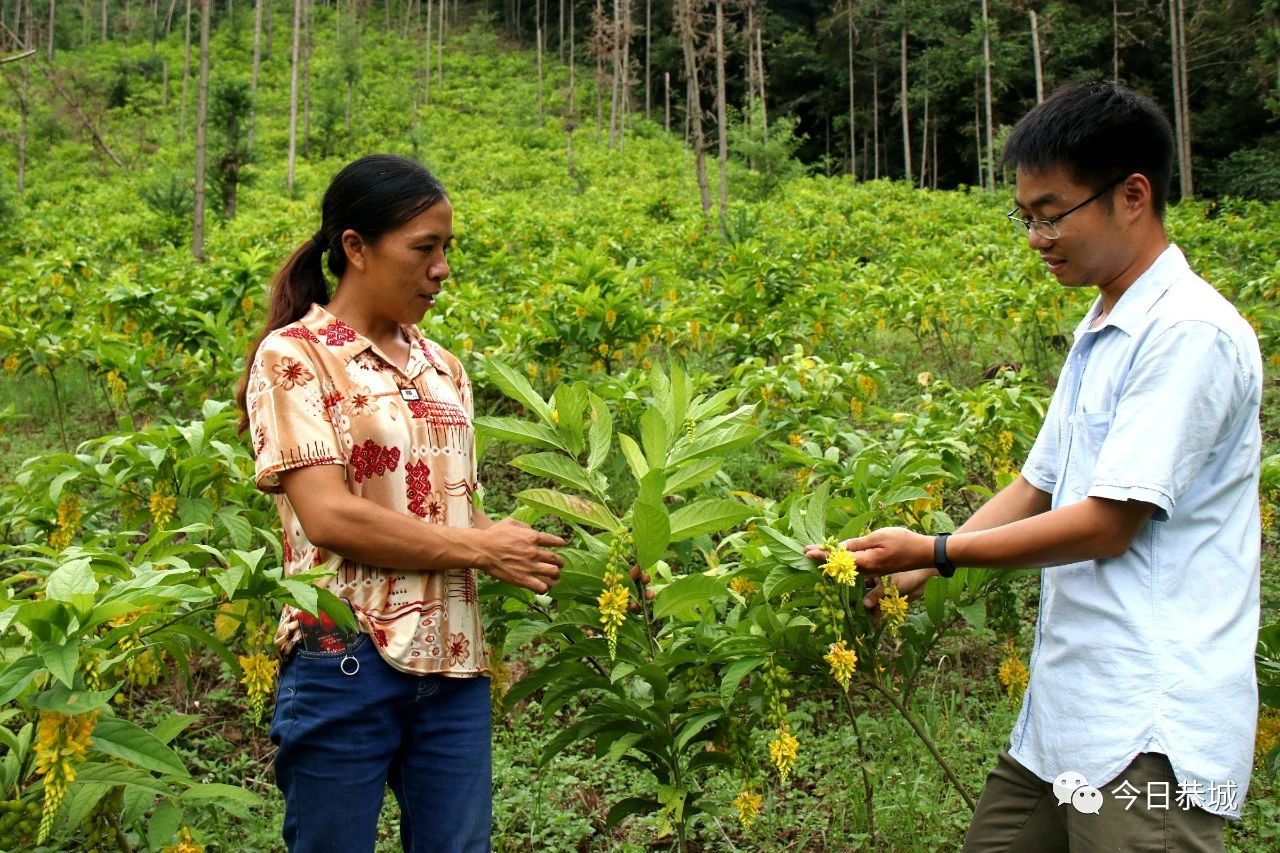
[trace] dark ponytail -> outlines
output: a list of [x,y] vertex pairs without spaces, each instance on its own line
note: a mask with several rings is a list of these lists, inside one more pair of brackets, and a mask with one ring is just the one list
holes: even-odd
[[324,269],[324,255],[328,252],[327,267],[334,278],[340,280],[346,269],[347,260],[342,245],[342,234],[353,229],[365,243],[374,244],[385,233],[402,225],[446,197],[443,187],[431,173],[415,161],[397,155],[379,154],[360,158],[342,169],[334,178],[326,191],[322,204],[322,223],[319,231],[294,251],[274,278],[265,329],[247,353],[244,375],[237,393],[237,401],[242,411],[240,426],[242,433],[248,426],[247,385],[258,348],[270,332],[297,321],[307,314],[313,303],[324,305],[331,299]]

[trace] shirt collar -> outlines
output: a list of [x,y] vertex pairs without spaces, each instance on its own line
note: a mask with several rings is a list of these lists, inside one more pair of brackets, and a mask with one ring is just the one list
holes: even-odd
[[[310,310],[299,322],[316,336],[321,344],[325,345],[333,355],[345,364],[367,350],[394,367],[372,342],[317,303],[313,303]],[[411,343],[410,356],[405,372],[411,379],[428,366],[433,367],[436,371],[452,378],[452,372],[438,345],[426,338],[416,326],[401,326]]]
[[[1185,257],[1176,245],[1170,244],[1157,258],[1123,293],[1102,326],[1097,331],[1113,325],[1131,337],[1137,334],[1144,324],[1144,319],[1158,300],[1162,297],[1178,274],[1190,269]],[[1089,330],[1101,307],[1100,295],[1077,329],[1076,337]]]

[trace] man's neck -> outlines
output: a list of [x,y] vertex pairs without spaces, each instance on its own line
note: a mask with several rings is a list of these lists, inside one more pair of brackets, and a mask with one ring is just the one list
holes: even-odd
[[1128,288],[1150,269],[1170,244],[1161,224],[1157,224],[1148,238],[1141,241],[1142,247],[1119,274],[1106,283],[1097,285],[1102,300],[1100,316],[1109,315]]

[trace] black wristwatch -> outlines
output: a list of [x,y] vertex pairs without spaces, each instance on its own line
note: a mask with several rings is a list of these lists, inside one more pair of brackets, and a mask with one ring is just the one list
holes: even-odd
[[946,541],[951,534],[943,532],[935,536],[934,545],[934,565],[941,577],[950,578],[954,575],[957,567],[947,556]]

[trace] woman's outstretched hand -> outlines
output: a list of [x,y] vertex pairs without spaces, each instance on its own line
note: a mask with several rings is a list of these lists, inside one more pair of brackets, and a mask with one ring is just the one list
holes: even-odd
[[507,517],[476,533],[480,536],[481,563],[477,566],[495,579],[539,593],[547,592],[558,580],[565,560],[549,549],[563,547],[568,543],[558,536],[537,531],[526,523]]

